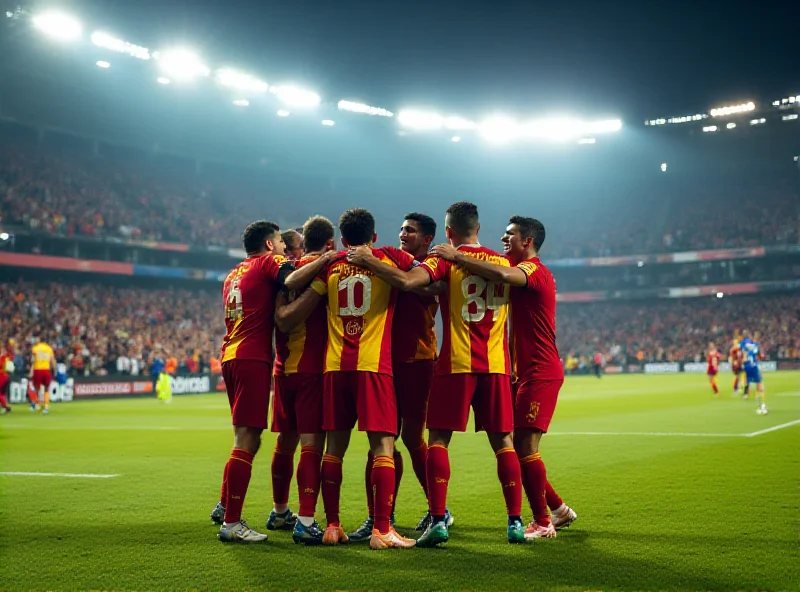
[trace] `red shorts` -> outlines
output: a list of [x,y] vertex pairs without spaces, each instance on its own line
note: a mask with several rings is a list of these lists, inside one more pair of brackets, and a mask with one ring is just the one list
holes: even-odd
[[322,433],[323,415],[323,393],[324,385],[323,374],[297,373],[287,375],[275,375],[272,424],[271,431],[276,432],[298,432],[304,434]]
[[266,429],[268,425],[268,415],[272,368],[270,363],[251,360],[230,360],[222,363],[222,374],[225,384],[231,410],[232,424],[238,426]]
[[357,419],[359,431],[378,432],[397,434],[397,406],[392,376],[366,371],[332,371],[324,374],[324,401],[323,408],[324,414],[323,429],[327,431],[350,430],[354,428]]
[[416,362],[393,364],[394,382],[394,387],[397,399],[398,415],[401,422],[405,421],[425,424],[427,412],[428,401],[434,374],[435,360],[421,360]]
[[718,371],[719,370],[710,368],[708,369],[707,370],[707,374],[709,377],[713,377],[717,375]]
[[555,410],[560,389],[563,384],[563,379],[547,380],[533,380],[515,382],[512,386],[514,394],[514,428],[527,428],[547,432]]
[[4,374],[0,374],[0,395],[7,395],[8,387],[10,383],[10,379],[7,374],[3,373]]
[[743,368],[740,366],[733,366],[731,369],[734,374],[739,374],[743,372]]
[[38,392],[40,389],[40,387],[48,388],[52,381],[52,375],[50,370],[34,370],[33,373],[32,382],[34,389]]
[[446,375],[436,375],[433,380],[428,408],[427,423],[429,429],[465,432],[467,427],[471,405],[475,416],[475,432],[483,430],[492,433],[509,433],[513,431],[513,403],[509,376],[501,374],[482,374],[461,373]]

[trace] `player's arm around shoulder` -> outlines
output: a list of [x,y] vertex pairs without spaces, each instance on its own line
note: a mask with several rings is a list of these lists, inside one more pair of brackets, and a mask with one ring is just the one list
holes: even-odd
[[348,250],[347,259],[349,263],[368,270],[394,287],[401,290],[408,291],[425,286],[431,283],[431,275],[421,266],[413,267],[409,271],[405,271],[386,262],[374,255],[371,248],[367,246],[359,246]]
[[338,254],[334,251],[328,251],[315,260],[292,271],[285,278],[283,285],[289,290],[302,290],[311,283],[314,279]]
[[301,295],[290,303],[286,291],[281,291],[276,300],[275,321],[277,328],[284,333],[288,333],[297,326],[301,324],[312,314],[322,297],[317,290],[310,288],[304,291]]
[[528,275],[521,269],[517,267],[511,267],[505,260],[503,265],[487,261],[483,261],[471,256],[467,253],[461,251],[450,245],[436,245],[433,250],[436,255],[461,267],[473,274],[495,282],[509,284],[513,286],[526,286],[528,282]]

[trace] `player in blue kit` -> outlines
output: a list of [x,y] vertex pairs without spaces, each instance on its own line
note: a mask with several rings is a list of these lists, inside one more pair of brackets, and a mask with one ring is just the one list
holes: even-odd
[[765,401],[765,395],[763,383],[758,363],[760,355],[760,345],[750,337],[749,332],[744,331],[740,347],[744,360],[743,366],[747,379],[748,385],[755,385],[756,391],[756,399],[757,407],[756,412],[760,415],[766,415],[768,411]]

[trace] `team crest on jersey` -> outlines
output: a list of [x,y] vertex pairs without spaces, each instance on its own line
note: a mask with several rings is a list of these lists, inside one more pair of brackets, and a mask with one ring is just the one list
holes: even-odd
[[539,412],[540,406],[540,402],[531,402],[528,413],[526,415],[526,419],[529,423],[533,423],[537,418]]

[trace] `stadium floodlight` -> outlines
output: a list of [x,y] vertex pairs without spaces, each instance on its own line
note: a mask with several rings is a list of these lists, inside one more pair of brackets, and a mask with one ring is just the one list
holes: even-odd
[[720,299],[724,297],[724,293],[722,292],[717,292],[716,294],[716,298]]
[[519,136],[521,131],[519,124],[509,117],[501,116],[495,116],[489,118],[481,123],[479,129],[480,135],[489,142],[497,144],[505,143],[509,142]]
[[5,241],[9,239],[10,237],[11,236],[7,233],[3,232],[4,233],[0,233],[0,241]]
[[702,130],[704,132],[713,132],[717,131],[717,126],[704,126]]
[[82,25],[78,20],[71,16],[61,12],[53,11],[49,11],[33,16],[32,20],[34,27],[43,33],[58,39],[68,41],[74,40],[80,37],[82,33]]
[[277,96],[280,100],[288,105],[301,108],[317,106],[320,102],[320,96],[314,92],[291,85],[283,85],[281,86],[274,86],[270,87],[270,91]]
[[457,116],[450,116],[444,119],[444,125],[447,129],[454,130],[470,130],[477,129],[477,123]]
[[169,78],[161,76],[163,77],[157,77],[157,81],[159,84],[166,85],[170,84],[171,80]]
[[750,121],[750,125],[757,125],[766,123],[766,119],[765,118],[762,118],[758,119],[754,119]]
[[198,76],[206,77],[210,74],[210,70],[199,58],[195,53],[185,49],[173,49],[162,52],[156,53],[155,56],[159,63],[160,68],[174,79],[184,81],[188,81]]
[[400,111],[397,117],[399,123],[405,127],[423,130],[429,130],[440,129],[444,124],[444,117],[434,112],[430,112],[410,109]]
[[782,120],[785,121],[795,120],[798,119],[798,114],[788,114],[790,115],[786,115],[782,116]]
[[461,141],[461,137],[459,136],[454,136],[451,138],[451,142],[455,143],[459,143]]
[[666,172],[667,170],[667,163],[662,163],[660,166],[660,168],[662,172]]
[[94,45],[119,53],[123,53],[135,58],[144,60],[148,60],[152,57],[148,48],[136,45],[115,37],[107,33],[100,31],[95,31],[91,36],[91,40]]
[[585,145],[591,144],[595,144],[597,139],[593,138],[582,138],[578,140],[578,144],[587,144]]
[[250,104],[249,100],[245,99],[237,99],[232,102],[236,106],[242,107],[246,107],[250,105]]
[[245,92],[265,93],[269,88],[267,83],[251,75],[228,68],[223,68],[216,71],[216,80],[221,85]]
[[586,133],[590,133],[595,134],[617,132],[622,128],[622,121],[618,119],[613,119],[611,120],[603,120],[594,122],[590,122],[585,126],[584,131]]
[[731,122],[726,125],[727,130],[728,129],[732,129],[736,128],[736,123]]
[[277,113],[278,116],[282,117],[286,117],[290,115],[290,112],[286,110],[278,110]]
[[741,113],[752,111],[755,109],[755,105],[751,100],[751,102],[735,105],[721,107],[710,110],[710,116],[715,117],[726,116]]
[[347,100],[340,100],[337,105],[339,110],[348,111],[356,113],[360,113],[368,115],[388,117],[393,117],[394,114],[390,111],[385,109]]
[[100,60],[96,62],[96,66],[102,69],[106,69],[110,68],[110,64],[108,61]]
[[334,121],[329,119],[326,119],[321,122],[323,126],[332,127],[336,124],[335,123]]

